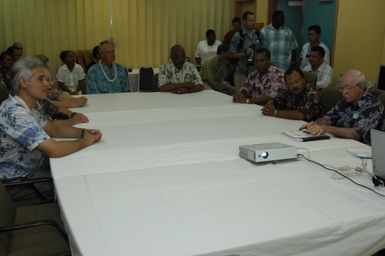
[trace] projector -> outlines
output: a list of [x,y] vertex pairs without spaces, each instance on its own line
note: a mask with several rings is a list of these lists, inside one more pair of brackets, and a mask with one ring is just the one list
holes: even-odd
[[279,161],[279,160],[296,159],[297,157],[297,148],[293,146],[286,145],[281,143],[266,143],[262,144],[240,145],[239,148],[239,156],[247,160],[258,163],[260,162]]

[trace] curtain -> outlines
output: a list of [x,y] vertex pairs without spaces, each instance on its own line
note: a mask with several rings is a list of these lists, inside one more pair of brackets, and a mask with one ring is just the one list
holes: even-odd
[[[54,72],[61,64],[59,56],[61,50],[90,50],[101,41],[109,39],[111,34],[116,46],[117,62],[128,67],[152,66],[157,67],[168,60],[170,46],[177,43],[182,44],[186,50],[186,55],[193,60],[197,42],[205,38],[206,29],[215,29],[218,40],[222,40],[224,35],[231,27],[234,5],[233,0],[3,0],[0,3],[0,43],[1,49],[5,49],[15,41],[21,41],[24,46],[24,57],[42,53],[49,58],[51,67]],[[112,8],[112,24],[110,27],[110,1]]]

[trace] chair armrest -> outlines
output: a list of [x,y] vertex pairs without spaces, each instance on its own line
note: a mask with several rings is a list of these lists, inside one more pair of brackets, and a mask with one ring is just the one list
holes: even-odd
[[69,242],[68,238],[65,232],[57,222],[53,220],[49,219],[45,220],[41,220],[32,222],[23,223],[10,226],[0,227],[0,233],[10,232],[19,230],[28,229],[34,228],[47,225],[48,226],[54,227],[61,236],[66,243],[70,243]]

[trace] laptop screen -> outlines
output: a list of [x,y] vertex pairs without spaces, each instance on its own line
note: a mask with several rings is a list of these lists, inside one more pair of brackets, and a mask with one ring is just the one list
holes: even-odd
[[373,173],[377,176],[383,179],[385,179],[385,159],[384,155],[385,149],[385,132],[379,130],[373,129],[371,129],[371,139],[373,167]]
[[385,65],[381,65],[380,68],[379,77],[377,83],[377,89],[381,90],[385,90]]

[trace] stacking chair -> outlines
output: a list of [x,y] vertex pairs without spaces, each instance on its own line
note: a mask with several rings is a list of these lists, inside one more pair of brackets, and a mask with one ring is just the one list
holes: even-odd
[[309,71],[303,71],[304,77],[305,80],[310,84],[312,88],[316,88],[317,77],[315,72]]
[[320,93],[323,99],[322,106],[322,113],[324,114],[328,111],[338,103],[338,101],[342,99],[342,93],[335,87],[329,87],[331,86],[324,88],[321,89]]
[[[0,256],[25,256],[66,255],[71,255],[69,247],[68,239],[64,231],[60,217],[59,210],[56,203],[48,203],[19,207],[15,206],[3,184],[0,181],[0,203],[1,207],[0,216]],[[17,186],[17,183],[12,183],[11,186]]]
[[9,92],[6,87],[6,85],[1,82],[0,83],[0,104],[9,97]]
[[141,67],[139,71],[139,91],[144,92],[152,92],[154,91],[153,87],[153,83],[154,73],[153,68],[149,67]]

